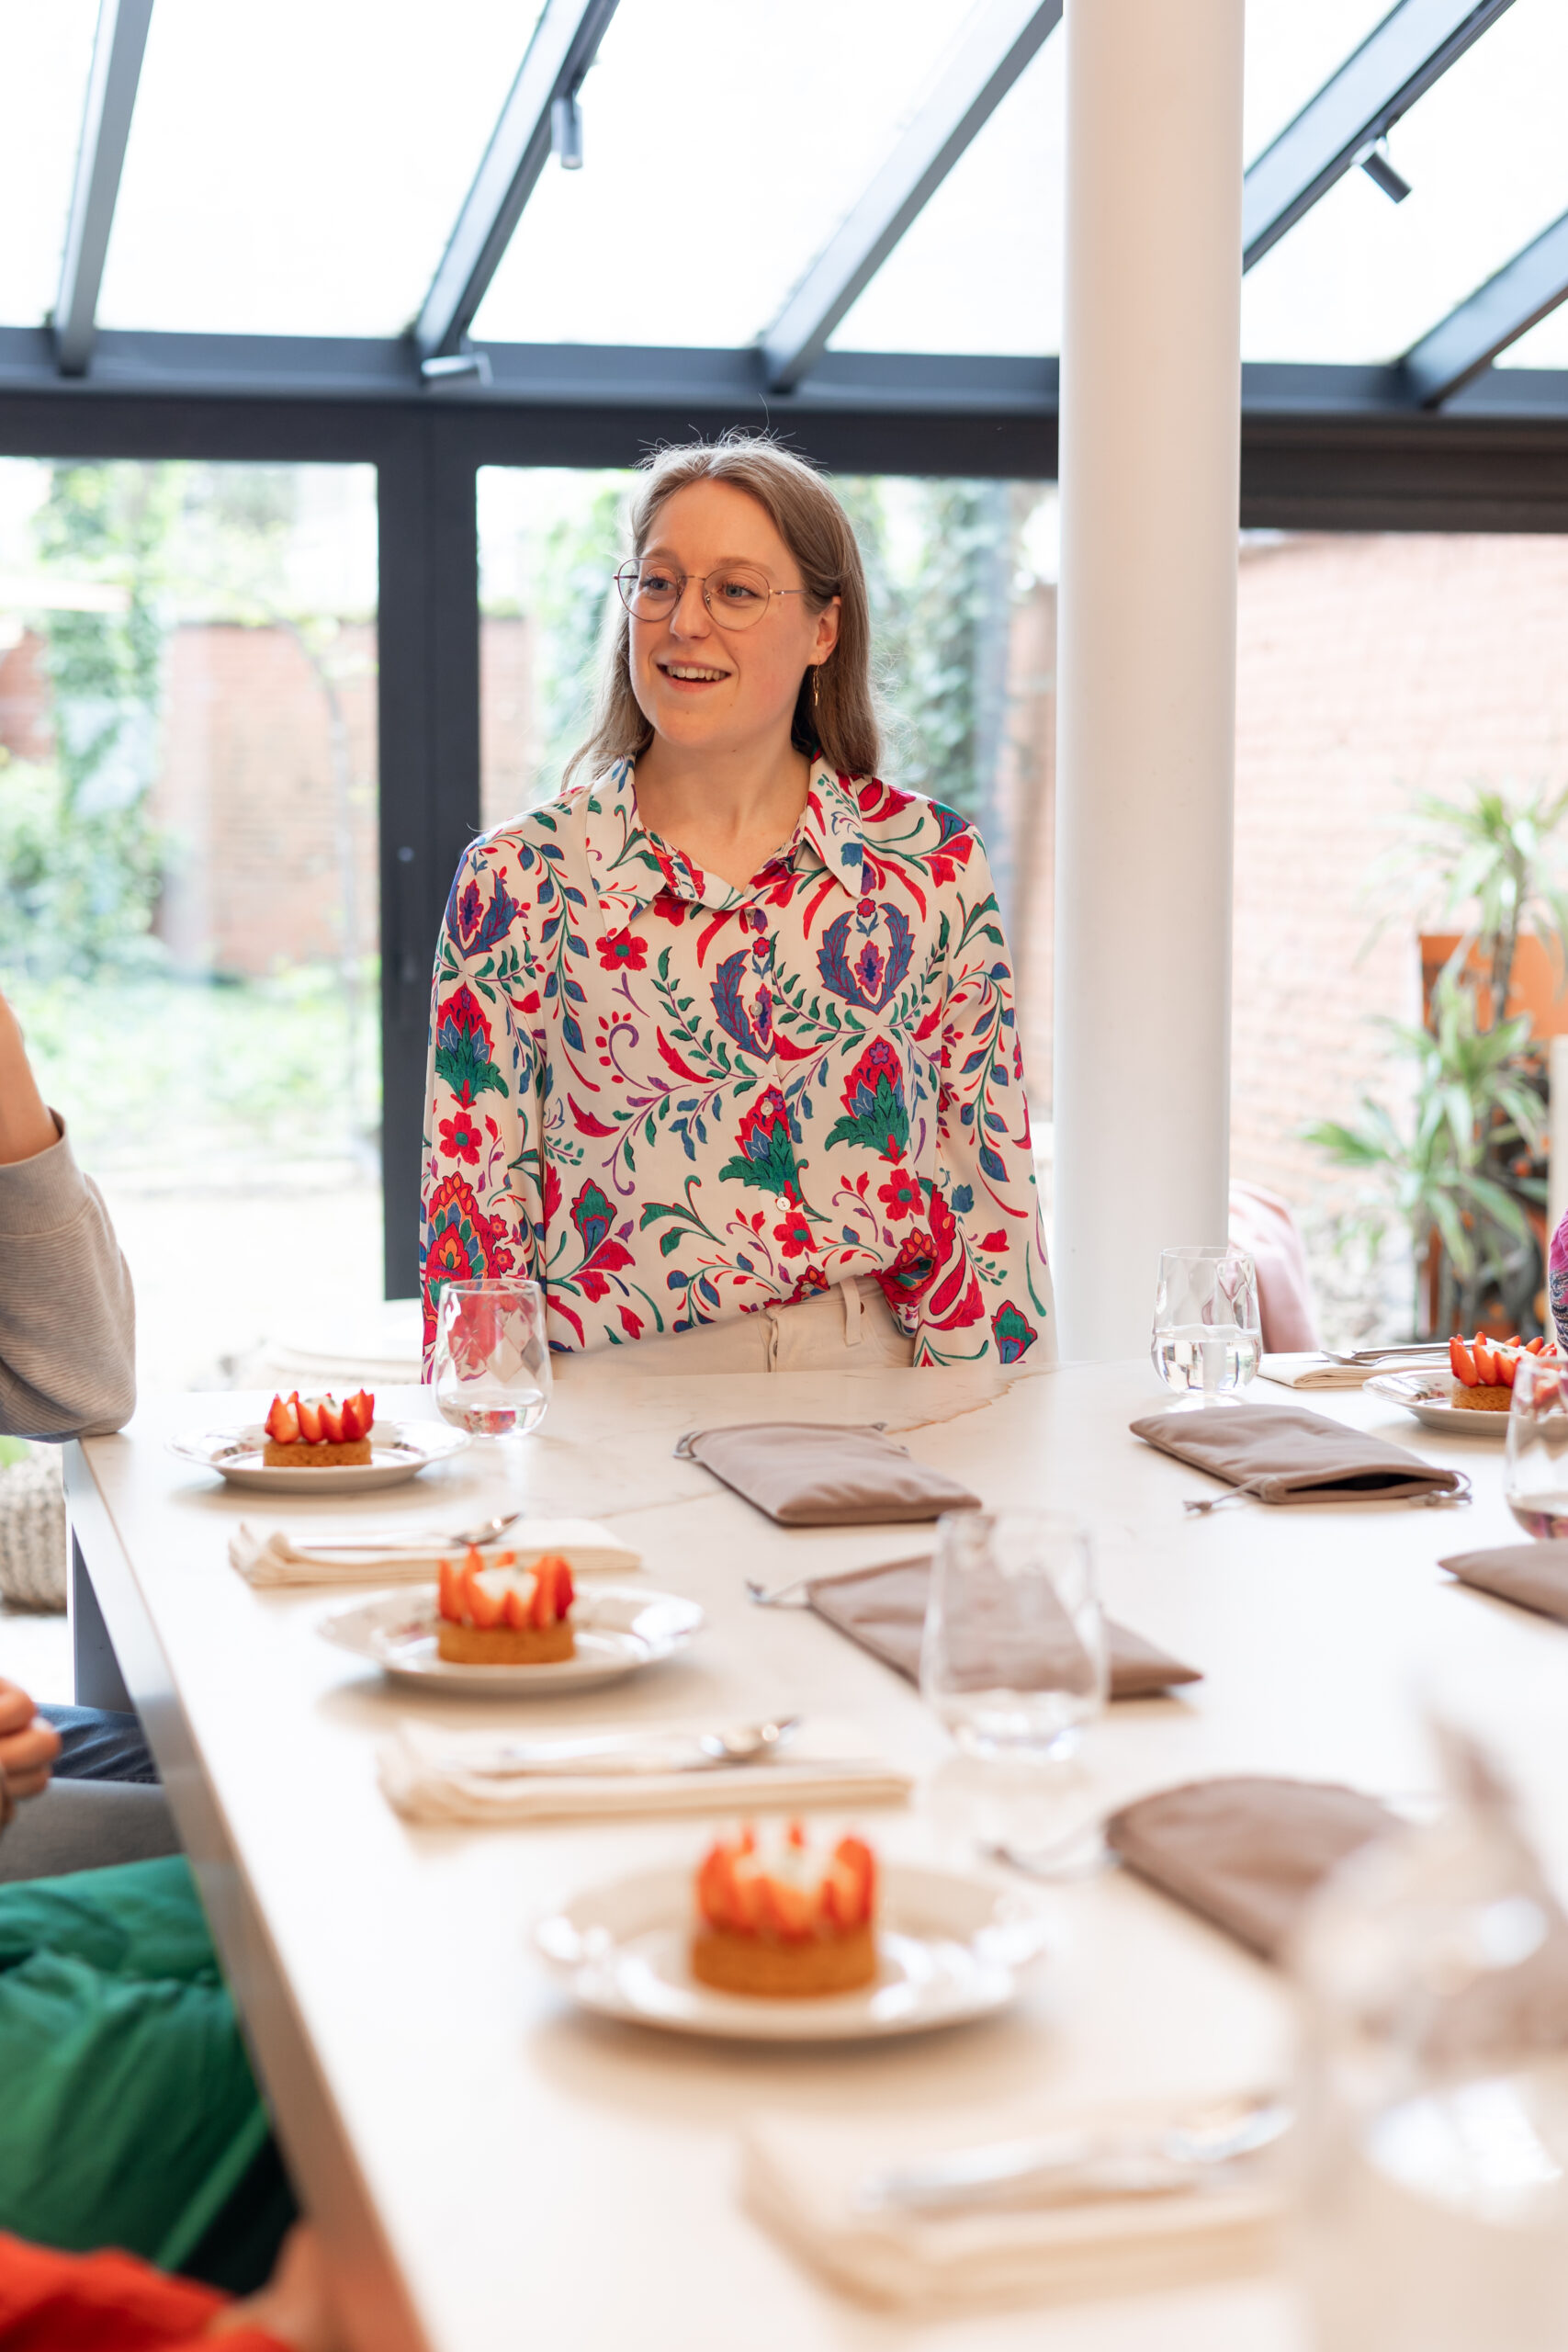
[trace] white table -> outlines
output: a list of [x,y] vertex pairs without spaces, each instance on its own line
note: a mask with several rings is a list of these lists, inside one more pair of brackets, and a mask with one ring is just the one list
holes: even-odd
[[[71,1449],[66,1479],[79,1553],[130,1695],[147,1723],[299,2189],[344,2266],[362,2352],[513,2352],[523,2342],[561,2352],[712,2352],[743,2340],[753,2352],[1293,2352],[1300,2340],[1285,2285],[1255,2276],[1161,2296],[926,2324],[864,2310],[827,2290],[743,2213],[735,2196],[738,2123],[757,2106],[897,2117],[1034,2091],[1042,2104],[1155,2090],[1198,2094],[1269,2078],[1289,2046],[1286,1998],[1272,1973],[1124,1873],[1060,1889],[1061,1956],[1006,2018],[925,2041],[826,2053],[690,2043],[579,2016],[529,1950],[529,1922],[579,1884],[702,1845],[701,1823],[606,1823],[494,1830],[414,1830],[392,1815],[373,1781],[374,1746],[410,1702],[313,1632],[335,1597],[321,1589],[254,1593],[225,1564],[225,1536],[240,1516],[288,1517],[173,1459],[166,1437],[264,1409],[265,1400],[203,1396],[149,1402],[126,1433]],[[805,1706],[862,1720],[929,1782],[918,1805],[867,1816],[877,1845],[894,1856],[952,1852],[946,1742],[910,1688],[810,1615],[750,1608],[741,1583],[909,1555],[922,1530],[779,1531],[671,1450],[685,1429],[763,1417],[887,1421],[920,1458],[964,1476],[989,1500],[1077,1506],[1100,1528],[1102,1584],[1112,1613],[1201,1666],[1208,1678],[1180,1698],[1113,1707],[1087,1762],[1100,1803],[1212,1770],[1280,1770],[1405,1792],[1430,1779],[1409,1678],[1413,1658],[1445,1657],[1503,1714],[1517,1686],[1561,1665],[1564,1630],[1453,1587],[1433,1566],[1439,1553],[1511,1535],[1494,1443],[1438,1439],[1356,1393],[1299,1400],[1470,1468],[1477,1500],[1466,1510],[1380,1506],[1183,1514],[1180,1498],[1213,1486],[1130,1437],[1127,1421],[1161,1402],[1146,1364],[1069,1368],[998,1388],[932,1373],[658,1381],[571,1359],[525,1460],[533,1509],[607,1518],[645,1553],[648,1579],[697,1598],[710,1624],[690,1657],[597,1698],[494,1709],[496,1724],[562,1724],[591,1714],[745,1717]],[[494,1506],[471,1454],[372,1504],[457,1524]],[[416,1390],[383,1397],[384,1411],[425,1413],[430,1400]],[[94,1603],[79,1573],[79,1631],[91,1656]],[[427,1720],[471,1724],[473,1710],[427,1700]]]

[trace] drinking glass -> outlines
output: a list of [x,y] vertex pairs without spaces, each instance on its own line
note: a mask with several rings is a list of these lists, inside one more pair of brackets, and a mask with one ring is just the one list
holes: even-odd
[[487,1280],[446,1284],[438,1303],[432,1376],[438,1408],[445,1420],[474,1435],[507,1443],[513,1471],[519,1469],[517,1441],[541,1424],[551,1400],[552,1382],[545,1295],[541,1285],[532,1281]]
[[1552,1539],[1568,1533],[1568,1375],[1561,1363],[1521,1353],[1517,1361],[1507,1420],[1505,1495],[1516,1521],[1533,1537]]
[[1061,1511],[1019,1510],[948,1512],[939,1520],[919,1666],[922,1693],[967,1755],[988,1760],[1054,1761],[1070,1756],[1087,1725],[1104,1709],[1108,1686],[1108,1640],[1098,1595],[1091,1540],[1086,1526]]
[[1167,1386],[1183,1396],[1200,1394],[1204,1404],[1225,1400],[1250,1383],[1259,1368],[1262,1342],[1256,1266],[1251,1255],[1224,1244],[1165,1249],[1161,1253],[1151,1351],[1155,1369]]

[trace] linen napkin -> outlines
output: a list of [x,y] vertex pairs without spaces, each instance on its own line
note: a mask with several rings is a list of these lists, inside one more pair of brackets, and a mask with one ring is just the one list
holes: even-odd
[[[931,1561],[924,1556],[811,1581],[806,1586],[810,1606],[818,1615],[911,1681],[918,1681]],[[1200,1670],[1176,1659],[1132,1630],[1108,1619],[1111,1699],[1144,1697],[1202,1679]],[[1064,1651],[1076,1656],[1077,1644],[1064,1621]],[[998,1681],[1008,1678],[998,1668]]]
[[[1370,1500],[1470,1498],[1470,1481],[1462,1472],[1433,1466],[1397,1444],[1359,1431],[1296,1406],[1241,1405],[1166,1409],[1130,1424],[1134,1435],[1224,1482],[1237,1491],[1269,1504]],[[1225,1499],[1222,1497],[1186,1502],[1188,1511],[1205,1512]]]
[[1554,1540],[1481,1549],[1445,1558],[1438,1565],[1464,1583],[1545,1615],[1568,1623],[1568,1540]]
[[[515,1731],[452,1732],[406,1719],[378,1751],[378,1775],[383,1792],[398,1813],[419,1823],[512,1824],[555,1818],[742,1811],[772,1806],[856,1805],[904,1802],[914,1784],[912,1776],[893,1765],[859,1727],[823,1719],[802,1723],[771,1762],[694,1770],[526,1774],[490,1779],[474,1770],[522,1736]],[[648,1725],[647,1752],[682,1744],[714,1725],[705,1722]],[[637,1726],[573,1724],[568,1736],[586,1737]]]
[[[243,1522],[228,1542],[230,1564],[253,1586],[386,1584],[433,1577],[441,1557],[459,1556],[463,1548],[440,1530],[389,1527],[356,1529],[352,1521],[340,1520],[310,1528],[276,1529],[264,1535]],[[524,1568],[550,1553],[565,1558],[575,1575],[623,1574],[641,1566],[641,1555],[603,1525],[585,1520],[539,1520],[518,1521],[483,1554],[488,1560],[510,1551]],[[335,1548],[353,1542],[353,1550]]]
[[1156,1792],[1122,1807],[1105,1824],[1105,1843],[1134,1871],[1267,1959],[1279,1960],[1309,1899],[1334,1868],[1368,1841],[1401,1826],[1396,1816],[1378,1800],[1348,1787],[1281,1779],[1236,1777],[1213,1779]]
[[980,1508],[978,1498],[946,1475],[921,1465],[875,1427],[777,1422],[733,1426],[686,1434],[676,1446],[677,1456],[698,1462],[740,1496],[782,1525],[832,1526],[934,1520],[947,1510]]
[[1336,1363],[1314,1352],[1264,1353],[1259,1360],[1259,1377],[1293,1389],[1328,1389],[1359,1388],[1384,1366],[1372,1363],[1350,1365]]
[[873,2303],[942,2315],[1017,2302],[1127,2293],[1253,2267],[1273,2258],[1283,2195],[1277,2177],[1262,2167],[1190,2192],[940,2214],[857,2211],[856,2188],[870,2173],[962,2149],[1078,2125],[1152,2125],[1176,2116],[1172,2107],[1042,2114],[1038,2105],[1011,2102],[1000,2109],[898,2117],[874,2125],[858,2123],[850,2110],[819,2117],[763,2113],[748,2121],[742,2142],[742,2193],[750,2210],[795,2253],[840,2289]]

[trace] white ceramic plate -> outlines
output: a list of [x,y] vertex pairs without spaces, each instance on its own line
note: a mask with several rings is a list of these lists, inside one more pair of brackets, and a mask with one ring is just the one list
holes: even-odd
[[893,1862],[882,1867],[877,1979],[856,1993],[793,2000],[753,1998],[713,1990],[693,1978],[688,1957],[694,1914],[693,1869],[671,1866],[641,1871],[589,1890],[535,1928],[537,1946],[585,2008],[681,2034],[770,2041],[856,2041],[913,2034],[982,2017],[1008,2006],[1019,1989],[1021,1974],[1045,1950],[1047,1912],[1043,1897],[979,1874]]
[[1450,1376],[1448,1372],[1413,1371],[1381,1374],[1364,1383],[1366,1391],[1402,1407],[1427,1426],[1450,1435],[1476,1436],[1501,1441],[1506,1437],[1508,1413],[1455,1408],[1450,1399]]
[[437,1587],[414,1588],[384,1595],[327,1617],[318,1628],[325,1639],[378,1665],[392,1679],[440,1692],[502,1697],[558,1695],[610,1683],[672,1656],[687,1645],[705,1621],[700,1606],[681,1597],[638,1587],[578,1587],[572,1614],[577,1655],[558,1663],[514,1666],[457,1664],[440,1659],[437,1648]]
[[468,1434],[439,1421],[395,1422],[377,1419],[370,1430],[372,1455],[369,1464],[340,1464],[316,1468],[267,1466],[263,1457],[266,1436],[263,1424],[192,1434],[171,1442],[171,1451],[182,1459],[214,1471],[237,1487],[283,1494],[364,1493],[404,1483],[431,1464],[451,1456],[470,1443]]

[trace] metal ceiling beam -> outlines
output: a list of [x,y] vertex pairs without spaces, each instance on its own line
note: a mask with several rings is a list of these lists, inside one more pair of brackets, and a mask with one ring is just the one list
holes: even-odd
[[1243,221],[1244,269],[1250,269],[1502,15],[1512,0],[1402,0],[1246,172]]
[[1568,217],[1566,213],[1457,307],[1405,354],[1401,366],[1422,406],[1438,407],[1489,366],[1495,356],[1568,298]]
[[919,111],[822,254],[818,257],[761,341],[768,386],[776,391],[795,387],[818,364],[834,330],[1060,20],[1063,0],[990,0],[942,80],[941,87]]
[[152,0],[100,0],[53,322],[58,367],[64,375],[84,375],[91,359],[98,299],[151,18]]
[[413,341],[422,360],[455,355],[481,302],[552,149],[552,110],[558,99],[574,100],[615,13],[616,0],[547,0],[413,329]]

